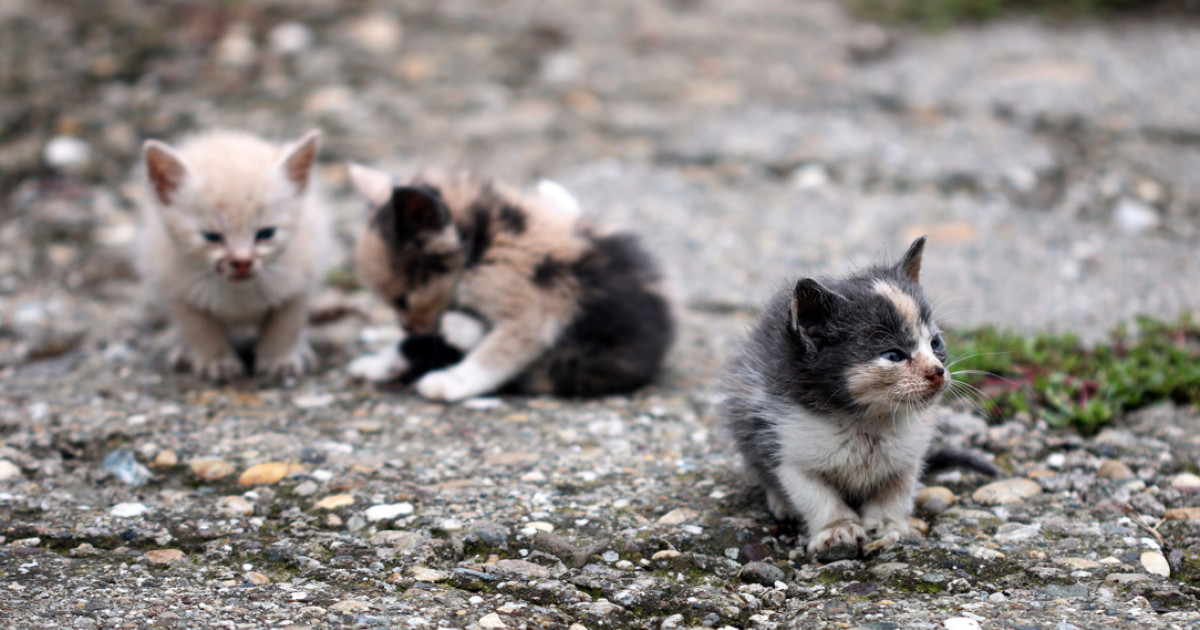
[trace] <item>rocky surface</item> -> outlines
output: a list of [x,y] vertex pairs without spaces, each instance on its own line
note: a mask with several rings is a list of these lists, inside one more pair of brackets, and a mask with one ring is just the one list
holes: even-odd
[[[849,20],[833,2],[618,1],[599,5],[446,1],[345,7],[332,1],[219,3],[17,2],[0,6],[0,382],[0,604],[11,627],[112,628],[264,627],[555,628],[999,628],[1186,627],[1196,622],[1200,563],[1200,418],[1194,409],[1148,408],[1093,437],[1059,432],[1028,416],[990,425],[965,411],[942,409],[945,445],[986,449],[1006,473],[999,484],[954,470],[926,478],[917,540],[828,564],[803,556],[803,533],[770,518],[761,495],[746,485],[713,417],[711,381],[760,300],[784,279],[897,252],[916,234],[932,235],[923,277],[950,322],[1078,331],[1091,339],[1139,312],[1172,317],[1200,306],[1200,170],[1198,97],[1200,26],[1182,20],[1049,26],[1017,21],[936,33],[879,29]],[[347,360],[388,338],[391,321],[343,268],[332,275],[321,306],[336,317],[315,330],[323,366],[303,380],[212,385],[164,369],[165,328],[142,312],[126,256],[136,219],[131,173],[140,141],[217,124],[240,126],[284,138],[318,125],[326,133],[321,178],[344,245],[349,245],[364,208],[346,190],[342,160],[353,159],[403,171],[428,163],[466,165],[518,182],[553,176],[577,194],[590,214],[642,231],[674,276],[683,330],[663,382],[633,396],[582,402],[518,398],[484,399],[449,407],[349,381]]]

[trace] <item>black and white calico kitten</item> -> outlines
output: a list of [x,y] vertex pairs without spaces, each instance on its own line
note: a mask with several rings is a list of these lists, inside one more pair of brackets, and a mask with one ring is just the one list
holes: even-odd
[[353,164],[349,172],[356,187],[372,204],[372,215],[358,243],[356,254],[359,278],[393,307],[407,336],[402,343],[352,362],[350,373],[372,381],[414,380],[417,393],[434,400],[455,401],[500,390],[573,396],[593,396],[631,391],[650,382],[657,373],[673,337],[673,322],[657,266],[632,233],[608,232],[580,217],[575,199],[557,185],[545,183],[531,194],[464,175],[426,174],[403,183],[380,171]]
[[915,240],[897,264],[874,266],[844,278],[805,278],[773,298],[724,379],[725,398],[720,411],[749,469],[765,489],[770,510],[780,520],[797,515],[807,524],[810,553],[847,545],[861,548],[866,541],[893,542],[907,537],[914,493],[935,428],[930,409],[949,385],[944,340],[918,282],[925,237]]

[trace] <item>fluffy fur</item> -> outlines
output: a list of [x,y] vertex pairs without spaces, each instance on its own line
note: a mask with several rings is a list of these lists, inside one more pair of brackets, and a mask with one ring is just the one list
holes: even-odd
[[925,239],[916,240],[897,264],[870,268],[840,280],[805,278],[773,298],[725,378],[721,413],[750,471],[765,489],[770,510],[778,518],[801,517],[808,527],[810,553],[845,545],[862,546],[867,539],[889,543],[907,537],[915,487],[935,429],[929,410],[948,386],[950,377],[945,368],[946,350],[932,312],[917,282]]
[[236,377],[247,370],[233,346],[233,336],[244,330],[254,336],[253,363],[256,372],[276,376],[300,374],[313,359],[306,337],[309,299],[322,278],[330,234],[323,214],[311,198],[313,171],[320,135],[315,131],[281,148],[251,135],[229,131],[213,131],[187,138],[177,149],[156,140],[146,141],[141,155],[148,195],[143,205],[143,222],[135,257],[150,302],[165,309],[181,338],[175,359],[203,377],[220,380]]
[[[496,183],[482,182],[468,176],[425,175],[399,186],[385,173],[354,164],[350,175],[359,191],[372,203],[372,216],[359,241],[356,254],[359,278],[393,306],[408,334],[443,334],[448,344],[467,354],[451,367],[431,371],[416,381],[417,392],[430,399],[454,401],[499,390],[579,396],[592,396],[633,390],[653,380],[671,341],[673,326],[668,303],[661,291],[658,268],[630,233],[604,233],[580,219],[576,201],[558,185],[542,183],[537,194],[525,195]],[[415,363],[405,348],[388,348],[383,355],[364,357],[351,365],[351,373],[374,380],[396,378]]]

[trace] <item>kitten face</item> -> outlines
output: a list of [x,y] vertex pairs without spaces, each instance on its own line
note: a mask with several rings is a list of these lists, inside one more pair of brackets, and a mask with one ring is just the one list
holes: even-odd
[[949,386],[949,376],[945,368],[946,350],[939,328],[917,282],[924,239],[917,240],[897,266],[876,269],[842,280],[824,283],[808,278],[797,283],[791,307],[793,356],[808,388],[805,401],[828,411],[849,411],[881,419],[893,418],[897,413],[929,408]]
[[[392,187],[390,176],[355,165],[350,169],[357,188],[377,206],[366,232],[359,241],[356,253],[357,268],[360,279],[389,302],[397,313],[402,327],[412,334],[430,334],[434,332],[443,313],[451,307],[457,282],[466,264],[466,257],[457,229],[451,221],[448,209],[437,190],[420,185]],[[388,178],[385,186],[380,177]]]
[[[276,261],[286,249],[303,211],[312,166],[315,162],[319,134],[313,131],[298,143],[280,150],[255,139],[235,136],[234,148],[225,153],[205,144],[187,146],[182,153],[163,143],[151,140],[144,146],[143,155],[148,181],[161,217],[181,254],[196,265],[230,281],[239,282],[249,280]],[[229,138],[217,138],[229,144]]]

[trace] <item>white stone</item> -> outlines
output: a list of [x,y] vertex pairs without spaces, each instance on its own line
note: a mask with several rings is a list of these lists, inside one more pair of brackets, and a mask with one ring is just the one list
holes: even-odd
[[298,54],[311,48],[313,41],[312,31],[304,24],[294,21],[288,21],[275,26],[267,36],[269,49],[275,54],[281,56]]
[[8,480],[21,478],[21,473],[20,468],[8,460],[0,459],[0,481],[4,481]]
[[1118,229],[1128,234],[1140,234],[1158,227],[1161,223],[1161,218],[1158,212],[1151,206],[1141,201],[1127,197],[1123,197],[1116,204],[1113,211],[1113,220]]
[[1162,553],[1155,551],[1149,551],[1141,554],[1141,563],[1147,572],[1164,577],[1170,577],[1170,567],[1168,562]]
[[1013,478],[990,483],[976,490],[972,496],[973,500],[983,505],[1001,505],[1021,502],[1025,499],[1042,494],[1042,490],[1039,484],[1033,480],[1022,478]]
[[1048,467],[1056,470],[1063,468],[1066,462],[1066,456],[1062,453],[1053,453],[1046,458],[1045,462]]
[[1170,482],[1171,486],[1178,489],[1191,490],[1200,489],[1200,476],[1190,473],[1180,473],[1172,478]]
[[948,630],[980,630],[981,626],[976,620],[964,617],[947,619],[943,622],[943,626]]
[[349,27],[349,36],[353,43],[373,53],[381,55],[392,53],[399,46],[402,36],[402,28],[399,21],[385,14],[371,14],[355,20]]
[[91,158],[91,146],[83,140],[72,136],[61,135],[51,138],[43,148],[43,158],[47,165],[55,169],[63,171],[78,171],[87,166]]
[[663,525],[676,525],[684,523],[700,516],[700,512],[696,510],[688,508],[678,508],[669,512],[658,519],[658,524]]
[[293,404],[300,409],[314,409],[326,407],[331,404],[336,400],[335,396],[328,394],[307,394],[295,396],[292,400]]
[[830,179],[828,171],[824,165],[816,163],[810,163],[799,167],[794,172],[792,176],[792,182],[794,187],[803,190],[810,190],[824,187],[828,184]]
[[493,612],[484,616],[477,622],[480,628],[489,629],[502,629],[508,627],[497,613]]
[[217,43],[215,47],[217,61],[223,66],[232,69],[239,69],[246,68],[254,62],[257,47],[252,37],[252,29],[248,24],[235,22]]
[[397,517],[414,513],[414,508],[412,504],[407,502],[400,502],[402,503],[376,505],[369,508],[365,511],[365,517],[369,522],[373,522],[391,520]]
[[1031,539],[1040,535],[1040,524],[1022,524],[1008,523],[1001,526],[994,537],[996,541],[1003,542],[1013,542]]
[[144,504],[136,502],[124,502],[114,505],[110,510],[110,514],[115,517],[120,518],[130,518],[139,516],[149,511],[149,508]]

